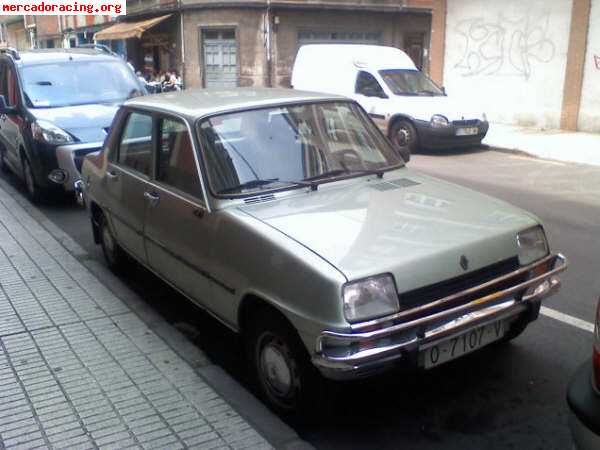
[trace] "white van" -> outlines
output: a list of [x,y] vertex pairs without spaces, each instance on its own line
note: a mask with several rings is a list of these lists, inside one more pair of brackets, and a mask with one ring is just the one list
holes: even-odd
[[417,69],[408,55],[397,48],[380,46],[343,44],[316,44],[303,46],[299,49],[294,65],[292,77],[292,87],[296,89],[339,94],[355,99],[366,111],[388,137],[398,145],[412,151],[418,147],[427,148],[438,148],[473,145],[479,145],[488,131],[486,114],[470,112],[457,101],[452,101],[445,93],[444,89],[439,87],[423,73]]

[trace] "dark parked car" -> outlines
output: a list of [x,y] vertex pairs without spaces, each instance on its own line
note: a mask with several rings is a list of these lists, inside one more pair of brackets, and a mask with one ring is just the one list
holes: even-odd
[[126,99],[146,92],[130,67],[117,55],[104,48],[71,49],[33,50],[19,52],[13,49],[0,49],[0,167],[5,170],[11,170],[24,180],[30,198],[36,202],[45,193],[59,191],[73,191],[74,182],[78,180],[82,162],[86,154],[100,149],[107,134],[117,108]]
[[581,366],[570,381],[567,398],[571,413],[569,421],[575,449],[584,450],[595,450],[600,449],[600,298],[597,307],[592,358],[592,362],[587,362]]

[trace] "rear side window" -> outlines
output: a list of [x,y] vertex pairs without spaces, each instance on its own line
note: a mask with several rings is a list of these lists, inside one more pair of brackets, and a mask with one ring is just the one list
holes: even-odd
[[2,63],[0,67],[0,95],[3,95],[7,106],[16,106],[18,103],[19,94],[17,80],[16,75],[14,70],[11,66],[6,63]]
[[151,176],[152,158],[152,125],[153,123],[151,115],[133,112],[127,117],[119,145],[118,159],[118,163],[122,166],[136,171],[147,176]]
[[191,139],[187,127],[184,122],[178,119],[165,118],[160,120],[159,131],[159,151],[157,180],[195,197],[201,198],[201,188]]

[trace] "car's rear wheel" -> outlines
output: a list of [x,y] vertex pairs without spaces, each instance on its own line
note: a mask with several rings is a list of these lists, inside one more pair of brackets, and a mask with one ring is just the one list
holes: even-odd
[[102,214],[100,214],[98,220],[99,234],[100,242],[107,265],[111,271],[117,273],[121,272],[124,264],[125,256],[124,252],[117,242],[107,221],[106,217]]
[[390,138],[395,145],[400,149],[407,151],[409,154],[414,152],[417,148],[418,144],[418,135],[416,129],[412,123],[407,120],[401,119],[394,122],[390,130]]
[[27,194],[29,198],[33,203],[37,203],[41,201],[42,197],[42,193],[37,183],[30,163],[27,157],[23,156],[22,162],[23,178],[25,185]]
[[253,316],[250,321],[246,336],[246,343],[248,360],[252,376],[259,389],[264,400],[275,410],[281,414],[288,415],[306,412],[307,408],[314,405],[315,394],[323,381],[320,375],[311,363],[308,354],[295,330],[279,313],[265,308]]

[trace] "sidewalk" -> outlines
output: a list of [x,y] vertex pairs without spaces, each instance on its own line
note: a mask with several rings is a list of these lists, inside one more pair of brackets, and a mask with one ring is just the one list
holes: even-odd
[[600,134],[577,132],[571,132],[559,130],[544,130],[493,123],[490,127],[489,131],[483,143],[496,148],[519,151],[541,158],[567,162],[595,165],[600,165]]
[[[164,338],[153,331],[159,326],[168,336],[177,332],[160,317],[153,317],[152,329],[145,323],[137,311],[110,290],[85,265],[86,252],[70,240],[68,249],[54,237],[61,231],[49,232],[51,223],[31,216],[40,213],[2,181],[0,187],[0,449],[41,448],[63,449],[132,448],[152,449],[201,448],[260,449],[271,448],[271,444],[216,391],[198,371]],[[301,441],[273,416],[268,416],[284,439],[293,439],[290,447],[302,448]],[[216,370],[197,349],[195,357],[210,373]],[[238,396],[249,395],[235,383],[230,389]]]

